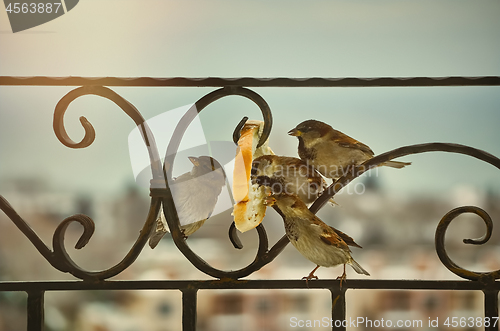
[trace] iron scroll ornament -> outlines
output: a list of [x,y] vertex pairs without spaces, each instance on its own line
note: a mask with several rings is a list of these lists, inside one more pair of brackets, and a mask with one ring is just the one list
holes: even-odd
[[[111,268],[101,271],[87,271],[76,264],[67,253],[64,244],[64,236],[69,223],[78,222],[83,228],[83,232],[74,248],[81,249],[87,244],[94,232],[95,225],[92,219],[85,215],[79,214],[71,216],[62,221],[56,229],[53,238],[53,252],[48,248],[25,221],[21,218],[4,198],[0,196],[0,207],[15,224],[27,237],[52,266],[63,272],[67,272],[78,278],[86,280],[102,280],[115,276],[127,268],[136,260],[146,243],[154,227],[156,218],[161,206],[160,198],[152,198],[148,215],[139,236],[128,253],[121,261]],[[73,90],[66,94],[57,104],[54,113],[53,128],[58,139],[66,146],[72,148],[85,148],[92,144],[95,138],[95,130],[85,117],[79,117],[85,132],[84,138],[79,142],[72,141],[65,131],[63,117],[70,103],[80,96],[89,95],[97,95],[112,101],[134,120],[140,129],[148,149],[153,176],[158,180],[162,179],[161,164],[153,136],[142,116],[134,106],[109,88],[98,86],[84,86]]]
[[[256,228],[258,234],[259,242],[257,252],[254,260],[247,266],[238,270],[225,271],[213,267],[190,249],[180,229],[180,224],[171,193],[167,183],[172,177],[172,170],[176,155],[184,134],[192,121],[202,110],[210,104],[221,98],[232,95],[236,95],[244,97],[254,102],[261,110],[264,120],[264,125],[262,134],[257,145],[258,148],[267,140],[272,128],[272,115],[269,105],[260,95],[253,91],[242,87],[226,87],[214,91],[204,96],[195,103],[196,108],[196,112],[187,112],[181,119],[175,129],[171,140],[169,143],[164,160],[164,173],[166,189],[152,189],[151,194],[153,197],[158,196],[162,197],[163,205],[163,211],[170,229],[173,240],[176,246],[183,254],[197,269],[213,277],[221,279],[236,279],[245,277],[258,270],[271,261],[268,258],[268,238],[263,224],[259,224]],[[244,117],[237,126],[233,134],[233,140],[237,142],[239,135],[239,130],[245,123],[248,117]],[[234,230],[230,234],[230,238],[235,246],[241,246]]]
[[[117,275],[127,268],[134,262],[141,252],[154,229],[156,219],[162,204],[174,241],[184,255],[200,270],[215,277],[224,278],[241,278],[259,269],[269,261],[262,257],[268,250],[268,242],[266,233],[262,225],[257,228],[259,236],[259,247],[255,261],[245,268],[238,271],[226,272],[213,268],[191,251],[180,235],[179,221],[166,176],[171,174],[166,167],[162,167],[154,137],[143,117],[134,106],[111,89],[101,86],[83,86],[75,89],[66,94],[57,104],[54,113],[53,128],[58,139],[66,146],[72,148],[85,148],[91,145],[95,139],[95,130],[89,121],[84,117],[80,117],[80,121],[85,131],[85,135],[79,143],[70,139],[64,127],[64,115],[70,103],[80,96],[89,95],[96,95],[109,99],[119,106],[136,124],[139,128],[148,150],[153,178],[151,182],[151,204],[146,220],[138,238],[126,256],[117,265],[102,271],[88,271],[80,267],[71,258],[64,247],[64,238],[67,227],[73,222],[78,222],[83,228],[83,233],[75,245],[75,249],[81,249],[86,245],[94,233],[95,225],[92,219],[86,215],[79,214],[71,216],[62,221],[56,229],[53,238],[53,251],[49,249],[28,224],[14,209],[4,197],[0,196],[0,208],[26,236],[53,267],[63,272],[67,272],[78,278],[85,280],[103,280]],[[272,124],[272,117],[269,107],[262,97],[253,91],[237,87],[227,87],[210,93],[201,98],[196,104],[198,112],[217,99],[229,95],[241,95],[253,100],[261,108],[265,122],[262,136],[258,146],[266,141],[271,130]],[[172,139],[167,150],[166,160],[173,161],[184,132],[188,124],[195,118],[188,113],[177,126],[173,136],[179,139]],[[175,153],[168,153],[175,147]],[[177,135],[180,129],[183,134]],[[245,124],[243,120],[239,125]],[[157,184],[161,183],[159,190]]]
[[[94,222],[87,215],[74,215],[67,218],[57,227],[53,237],[53,252],[49,249],[30,227],[17,213],[4,198],[0,196],[0,208],[14,222],[52,266],[63,272],[68,272],[78,278],[86,280],[103,280],[119,274],[134,262],[144,247],[154,228],[155,221],[162,204],[175,244],[192,264],[203,272],[217,278],[235,279],[244,277],[270,263],[289,243],[285,235],[270,249],[264,227],[261,223],[256,229],[259,236],[259,247],[254,261],[246,267],[235,271],[224,271],[213,268],[190,250],[180,232],[179,222],[167,180],[171,174],[173,161],[183,135],[187,127],[194,117],[182,118],[173,135],[179,139],[170,142],[168,149],[164,167],[161,163],[153,136],[142,116],[134,106],[110,89],[102,86],[84,86],[71,91],[62,98],[57,105],[54,114],[54,130],[61,143],[71,148],[85,148],[95,140],[95,131],[90,123],[82,116],[80,120],[85,130],[85,137],[78,143],[72,141],[65,131],[63,121],[64,113],[71,102],[82,95],[97,95],[111,100],[129,115],[139,128],[148,149],[153,176],[150,209],[141,233],[131,249],[121,262],[106,270],[95,272],[87,271],[79,267],[68,255],[64,246],[65,230],[71,222],[79,222],[84,230],[75,247],[79,249],[85,246],[94,232]],[[310,208],[315,214],[326,202],[354,179],[370,169],[390,160],[403,156],[433,151],[460,153],[480,159],[500,169],[500,159],[488,153],[468,146],[443,143],[430,143],[402,147],[376,156],[334,182]],[[447,227],[454,218],[464,212],[472,212],[478,214],[485,222],[487,229],[486,235],[478,240],[465,239],[464,243],[481,244],[487,242],[491,234],[492,224],[489,214],[476,207],[461,207],[451,211],[443,217],[436,231],[436,246],[440,259],[449,270],[461,277],[472,280],[493,279],[500,279],[500,270],[487,273],[477,273],[461,268],[450,259],[444,247],[444,237]],[[259,145],[266,140],[271,130],[272,122],[271,112],[268,105],[260,95],[245,88],[231,86],[214,91],[201,98],[196,104],[198,113],[209,104],[225,96],[232,95],[240,95],[252,100],[261,108],[265,122],[264,133]],[[246,118],[238,125],[233,137],[236,141],[240,130]]]
[[[315,213],[327,203],[330,198],[331,198],[354,179],[365,172],[386,162],[402,156],[436,151],[463,154],[479,159],[492,165],[500,170],[500,159],[487,152],[464,145],[448,143],[426,143],[401,147],[385,153],[378,155],[358,166],[352,171],[340,178],[330,185],[323,195],[318,198],[309,209]],[[492,281],[500,278],[500,270],[489,272],[477,272],[471,271],[459,266],[451,259],[446,251],[444,242],[445,234],[449,224],[459,215],[465,213],[474,213],[481,217],[485,223],[486,227],[486,233],[481,239],[464,239],[463,242],[467,244],[481,245],[486,243],[490,239],[492,231],[493,225],[491,218],[485,211],[480,208],[472,206],[465,206],[456,208],[449,212],[442,218],[437,227],[435,235],[435,245],[438,256],[443,264],[452,272],[460,277],[471,280],[475,280]]]

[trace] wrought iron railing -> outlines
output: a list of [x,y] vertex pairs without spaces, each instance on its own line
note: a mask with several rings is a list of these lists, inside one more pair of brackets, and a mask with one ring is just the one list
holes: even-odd
[[[81,214],[70,216],[61,222],[54,232],[52,250],[44,243],[4,197],[0,196],[0,208],[28,238],[42,255],[54,268],[71,274],[82,281],[48,282],[0,282],[0,291],[22,291],[28,293],[28,330],[44,330],[44,293],[50,291],[100,290],[181,290],[183,311],[182,320],[184,330],[196,330],[196,313],[197,291],[201,289],[289,289],[316,288],[328,289],[332,296],[332,321],[345,321],[345,292],[350,289],[476,290],[484,293],[484,317],[498,317],[498,301],[500,270],[489,272],[476,272],[464,269],[450,259],[444,245],[444,237],[448,226],[453,219],[464,213],[474,213],[482,218],[486,226],[486,233],[483,238],[475,240],[465,238],[464,243],[482,245],[490,239],[493,225],[490,216],[482,209],[471,206],[459,207],[446,214],[439,223],[435,236],[436,251],[441,261],[451,272],[469,281],[379,280],[349,280],[341,289],[335,280],[322,280],[307,282],[300,280],[239,280],[258,270],[275,259],[289,242],[285,235],[270,248],[264,226],[260,224],[256,229],[259,237],[259,244],[254,261],[242,269],[231,271],[220,270],[210,265],[190,249],[180,231],[179,220],[169,186],[174,159],[185,131],[197,114],[214,101],[229,95],[237,95],[250,99],[261,109],[265,124],[259,145],[266,140],[272,128],[272,113],[266,101],[258,94],[246,87],[325,87],[420,86],[500,86],[500,77],[392,78],[313,78],[301,79],[279,78],[240,78],[234,79],[212,78],[96,78],[71,77],[61,78],[39,77],[0,77],[0,85],[9,86],[19,85],[42,86],[80,86],[65,95],[56,106],[53,123],[56,136],[66,146],[72,148],[85,148],[93,143],[95,136],[94,128],[84,116],[79,119],[85,130],[85,137],[79,142],[72,141],[66,132],[63,121],[64,114],[71,102],[82,95],[97,95],[113,101],[133,120],[140,130],[149,153],[152,175],[150,190],[151,199],[149,211],[139,236],[126,256],[116,265],[98,272],[85,270],[72,260],[63,244],[66,230],[72,222],[80,223],[84,230],[75,247],[79,249],[85,246],[94,233],[94,222],[90,217]],[[112,86],[176,86],[221,87],[196,101],[197,113],[187,113],[178,124],[167,149],[163,165],[153,136],[140,112],[129,102],[108,87]],[[121,273],[137,259],[154,229],[155,220],[162,207],[175,245],[196,268],[216,279],[208,281],[110,281],[106,280]],[[436,151],[465,154],[488,163],[500,169],[500,159],[484,151],[467,146],[449,143],[428,143],[417,145],[405,146],[376,156],[337,180],[316,200],[309,210],[315,213],[331,198],[351,181],[370,169],[384,162],[406,155]],[[233,223],[229,230],[229,237],[235,247],[242,247]],[[238,141],[239,130],[248,118],[243,118],[234,131],[233,140]],[[341,323],[331,326],[335,330],[345,330],[346,326]],[[484,329],[498,331],[498,326],[492,323]]]

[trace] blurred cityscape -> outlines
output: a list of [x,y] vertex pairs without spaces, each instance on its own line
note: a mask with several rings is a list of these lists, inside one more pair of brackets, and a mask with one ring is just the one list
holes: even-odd
[[[351,235],[364,249],[353,248],[353,257],[371,273],[371,279],[419,279],[436,280],[459,279],[441,264],[434,249],[434,232],[439,221],[450,209],[467,204],[478,206],[486,210],[494,220],[500,219],[499,195],[491,191],[458,186],[446,194],[407,194],[383,191],[378,177],[364,176],[358,180],[363,186],[362,194],[343,193],[336,197],[337,206],[325,206],[318,214],[325,222]],[[78,225],[71,225],[66,236],[66,246],[73,259],[83,267],[92,270],[108,269],[123,258],[139,235],[149,208],[148,194],[132,184],[118,197],[92,196],[54,190],[44,179],[5,179],[0,183],[1,193],[49,246],[55,229],[64,218],[77,213],[89,215],[96,222],[96,231],[87,246],[78,251],[72,248],[82,231]],[[177,291],[76,291],[46,293],[45,315],[46,331],[172,331],[181,329],[181,293]],[[330,326],[297,324],[293,321],[315,321],[331,315],[331,296],[327,290],[205,290],[199,292],[197,322],[199,331],[268,330],[330,330]],[[415,291],[349,290],[347,294],[347,317],[381,320],[423,321],[422,325],[388,328],[376,327],[381,330],[447,330],[443,323],[449,317],[483,317],[483,298],[480,292],[458,291]],[[0,212],[0,281],[56,280],[75,280],[72,276],[57,271],[40,255],[29,241],[4,214]],[[241,268],[252,261],[256,250],[256,234],[252,231],[239,235],[245,247],[242,251],[234,249],[228,239],[227,231],[232,219],[230,210],[209,219],[203,228],[188,239],[189,246],[214,267],[227,270]],[[153,251],[147,245],[136,262],[113,280],[149,280],[210,279],[189,263],[177,249],[168,234]],[[500,270],[498,230],[486,245],[475,247],[464,245],[461,239],[482,237],[485,225],[477,216],[463,215],[452,224],[447,234],[447,250],[456,263],[465,268],[476,271]],[[275,260],[247,278],[252,279],[301,279],[315,267],[289,245]],[[26,330],[26,294],[14,292],[0,292],[0,331]],[[284,233],[281,217],[269,209],[264,222],[272,246]],[[333,268],[320,268],[317,273],[320,279],[334,279],[343,272],[341,266]],[[440,320],[439,328],[429,327],[428,320]],[[363,277],[348,269],[348,279]],[[483,328],[474,326],[461,329],[478,330]],[[355,329],[373,329],[364,325]]]

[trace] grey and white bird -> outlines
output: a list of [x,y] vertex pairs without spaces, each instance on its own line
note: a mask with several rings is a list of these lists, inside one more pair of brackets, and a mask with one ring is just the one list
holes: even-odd
[[[191,171],[183,174],[169,183],[181,227],[181,231],[185,238],[191,235],[199,229],[211,215],[213,211],[226,180],[225,172],[219,162],[213,158],[208,156],[202,156],[198,157],[188,157],[193,164]],[[169,231],[162,209],[156,222],[156,229],[150,238],[149,242],[150,248],[155,248],[163,236]]]
[[352,257],[348,245],[361,248],[350,236],[326,224],[307,208],[303,201],[295,195],[281,194],[275,194],[266,198],[266,202],[268,206],[273,206],[276,211],[282,216],[284,222],[286,235],[294,247],[305,257],[317,265],[308,276],[302,278],[307,281],[319,278],[313,274],[320,267],[332,267],[344,264],[344,269],[343,274],[337,278],[342,282],[346,279],[346,274],[345,265],[348,264],[359,274],[369,275],[369,273],[358,264]]

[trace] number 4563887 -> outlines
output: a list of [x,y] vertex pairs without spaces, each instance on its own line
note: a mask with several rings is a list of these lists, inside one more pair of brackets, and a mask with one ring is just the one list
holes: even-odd
[[49,14],[55,12],[53,13],[58,13],[59,8],[60,10],[61,3],[9,3],[5,10],[10,14],[11,13],[17,14],[21,13],[25,14],[30,13],[32,14],[37,13],[41,14],[45,13]]
[[489,327],[491,326],[496,327],[499,319],[499,317],[491,317],[493,318],[487,317],[484,318],[480,317],[475,318],[473,317],[448,317],[443,324],[444,326],[452,328],[465,327]]

